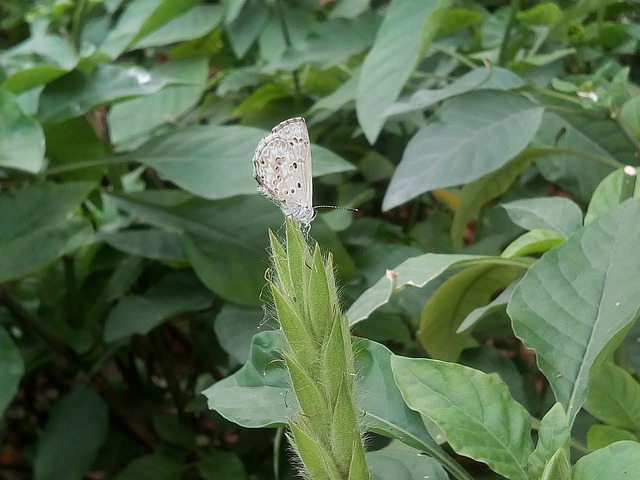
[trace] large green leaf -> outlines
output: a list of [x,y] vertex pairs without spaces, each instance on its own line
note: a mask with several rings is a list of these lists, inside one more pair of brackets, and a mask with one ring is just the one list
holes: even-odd
[[450,268],[458,268],[472,265],[485,261],[491,261],[492,257],[465,255],[425,254],[406,260],[392,270],[388,270],[386,275],[380,278],[372,287],[367,290],[356,300],[348,311],[349,321],[352,326],[364,320],[375,310],[388,302],[392,294],[396,293],[405,286],[421,288],[437,278]]
[[201,393],[208,399],[208,407],[231,421],[245,427],[254,428],[281,426],[298,411],[298,406],[295,396],[287,393],[290,389],[290,380],[280,353],[285,349],[285,340],[281,330],[262,332],[254,336],[250,355],[243,367],[235,373],[217,382]]
[[124,66],[109,64],[98,66],[92,73],[85,73],[75,70],[47,85],[41,94],[38,113],[38,118],[43,122],[58,122],[80,116],[94,108],[106,104],[140,96],[149,95],[157,92],[168,85],[181,84],[181,81],[149,71],[139,66]]
[[198,102],[205,87],[208,66],[206,58],[197,58],[168,62],[157,66],[151,73],[180,80],[184,84],[163,89],[153,94],[118,103],[110,108],[107,117],[111,142],[117,145],[148,133],[158,126],[174,121],[183,115]]
[[396,99],[405,83],[414,69],[426,47],[438,30],[442,16],[452,3],[448,0],[429,0],[417,1],[393,0],[387,9],[373,46],[362,66],[356,101],[356,111],[359,123],[370,143],[374,143],[384,123],[386,110]]
[[239,197],[214,202],[192,197],[181,192],[159,191],[146,191],[138,194],[111,196],[117,206],[140,220],[167,230],[181,232],[188,259],[202,281],[212,290],[226,299],[242,305],[257,306],[260,302],[260,296],[264,283],[264,272],[267,267],[268,228],[276,229],[282,221],[282,215],[277,207],[258,195]]
[[25,115],[12,94],[0,88],[0,166],[25,171],[31,173],[35,173],[41,170],[44,164],[44,135],[40,126],[32,117]]
[[165,321],[180,313],[201,310],[210,306],[213,299],[211,293],[191,274],[178,272],[166,276],[146,291],[144,295],[133,295],[122,298],[110,312],[106,320],[103,336],[105,341],[109,342],[129,337],[134,334],[144,335]]
[[[154,139],[130,154],[135,159],[156,169],[162,177],[199,196],[211,199],[220,199],[242,194],[256,193],[256,185],[252,175],[251,159],[259,140],[268,133],[255,128],[239,126],[211,126],[186,128]],[[328,150],[314,145],[312,149],[313,157],[313,175],[318,176],[338,172],[353,170],[353,166]]]
[[635,280],[640,269],[640,257],[637,253],[637,240],[640,236],[640,205],[632,198],[572,235],[565,243],[543,255],[528,271],[518,285],[506,310],[511,318],[515,334],[530,348],[535,350],[539,367],[549,381],[558,401],[565,407],[571,425],[587,394],[589,373],[596,360],[622,342],[622,336],[636,318],[640,305],[640,283]]
[[407,405],[432,421],[438,426],[451,446],[457,453],[487,464],[494,471],[510,479],[519,480],[530,480],[527,471],[527,460],[533,449],[530,433],[531,419],[527,411],[512,398],[506,385],[494,376],[457,364],[428,359],[416,359],[392,356],[391,365],[396,382]]
[[0,282],[18,278],[91,241],[93,237],[93,230],[89,221],[84,218],[71,218],[71,214],[80,204],[94,187],[94,183],[78,182],[59,185],[51,184],[42,184],[26,187],[0,196]]
[[52,410],[51,414],[40,440],[34,466],[35,480],[79,480],[83,478],[94,461],[100,447],[106,439],[109,425],[109,419],[107,406],[95,392],[83,386],[78,386],[60,400]]
[[427,191],[469,182],[503,166],[524,149],[534,136],[541,122],[543,108],[520,96],[508,92],[487,90],[472,92],[446,100],[440,110],[440,120],[420,129],[409,142],[387,190],[383,203],[383,210],[389,210]]
[[[392,353],[384,346],[373,341],[361,338],[355,338],[353,344],[357,374],[358,406],[365,414],[364,421],[367,429],[392,438],[396,438],[410,446],[426,453],[440,462],[447,470],[457,473],[463,479],[465,474],[461,468],[431,437],[425,428],[424,423],[418,414],[406,406],[394,381],[390,363]],[[370,392],[380,393],[372,396]]]
[[0,402],[0,416],[17,392],[22,377],[24,373],[24,363],[20,351],[16,346],[4,327],[0,326],[0,373]]
[[628,478],[634,478],[637,474],[640,468],[640,442],[628,441],[620,441],[582,457],[576,462],[571,479],[574,480],[600,480],[604,478],[611,479],[622,480]]

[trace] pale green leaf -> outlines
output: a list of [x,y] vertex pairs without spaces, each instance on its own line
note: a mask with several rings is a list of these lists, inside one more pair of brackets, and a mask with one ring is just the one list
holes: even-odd
[[628,441],[620,441],[582,457],[576,463],[573,471],[572,480],[601,480],[605,478],[609,480],[624,480],[634,478],[640,470],[640,442]]
[[457,453],[487,464],[494,471],[508,478],[516,480],[529,480],[526,462],[533,449],[530,433],[531,419],[527,411],[512,398],[506,385],[494,376],[461,365],[429,359],[416,359],[393,356],[390,360],[395,379],[407,405],[432,421],[440,428],[451,446]]
[[532,266],[519,283],[507,308],[515,333],[527,347],[535,351],[539,368],[547,378],[557,399],[565,408],[571,426],[586,397],[590,370],[598,358],[615,348],[622,340],[622,336],[636,317],[639,309],[640,283],[635,280],[640,267],[640,258],[637,254],[637,240],[640,236],[640,206],[633,200],[628,200],[610,213],[600,217],[574,234],[563,244],[546,253]]
[[541,122],[543,108],[520,96],[503,91],[477,91],[455,97],[445,102],[440,109],[440,120],[421,128],[409,142],[387,190],[383,203],[383,210],[389,210],[421,194],[437,188],[442,188],[469,182],[500,168],[522,151],[533,138]]
[[444,12],[450,7],[451,2],[447,0],[429,0],[417,1],[393,0],[386,11],[372,48],[363,62],[357,94],[356,109],[358,120],[369,142],[374,143],[385,121],[385,112],[395,100],[420,59],[426,46],[436,34]]

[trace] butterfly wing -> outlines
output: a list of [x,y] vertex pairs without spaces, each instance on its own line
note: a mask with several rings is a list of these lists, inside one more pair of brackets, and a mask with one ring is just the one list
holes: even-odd
[[269,135],[261,140],[253,157],[254,177],[258,184],[258,191],[278,205],[286,216],[292,216],[304,225],[308,225],[315,215],[312,205],[312,163],[309,139],[305,121],[300,116],[285,121],[274,127]]

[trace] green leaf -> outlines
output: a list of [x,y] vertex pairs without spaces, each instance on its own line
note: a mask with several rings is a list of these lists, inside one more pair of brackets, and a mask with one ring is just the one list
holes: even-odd
[[543,197],[541,198],[523,199],[502,204],[512,222],[521,227],[527,230],[540,229],[550,229],[560,233],[566,237],[568,237],[582,226],[582,212],[580,208],[576,203],[569,199],[561,197]]
[[571,480],[571,466],[567,450],[563,448],[564,449],[558,449],[547,463],[540,477],[540,480]]
[[533,145],[557,148],[557,152],[536,160],[536,164],[544,178],[549,181],[558,183],[584,201],[588,201],[596,187],[605,176],[609,174],[622,159],[633,159],[634,151],[617,126],[608,119],[595,119],[590,116],[573,115],[568,119],[546,111]]
[[458,78],[443,88],[437,89],[419,89],[407,97],[399,100],[390,106],[385,113],[386,117],[425,109],[447,99],[473,90],[512,90],[524,86],[524,81],[512,71],[499,67],[490,68],[480,67],[471,70]]
[[5,192],[0,198],[0,243],[13,239],[22,235],[26,235],[40,228],[55,225],[66,220],[94,188],[95,184],[87,182],[71,182],[59,185],[52,183],[34,185],[10,192]]
[[151,73],[179,80],[184,84],[163,89],[153,94],[118,103],[110,107],[107,117],[111,142],[117,145],[151,132],[157,127],[176,120],[182,116],[198,102],[205,87],[208,66],[206,58],[197,58],[169,62],[158,65]]
[[625,102],[621,108],[619,117],[620,119],[631,134],[635,136],[635,138],[640,138],[640,96],[636,96]]
[[[251,159],[259,140],[268,133],[254,128],[239,126],[215,126],[207,127],[193,126],[155,138],[130,154],[133,158],[154,168],[163,178],[176,184],[182,188],[204,198],[215,199],[227,198],[235,195],[256,193],[256,185],[252,175]],[[346,171],[354,169],[354,167],[330,151],[314,145],[312,147],[314,176]]]
[[590,379],[588,395],[584,407],[589,413],[598,419],[612,426],[623,428],[640,433],[640,394],[640,384],[625,370],[608,360]]
[[227,26],[226,31],[233,51],[237,58],[242,58],[261,33],[268,20],[270,13],[267,7],[262,1],[256,0],[246,0],[242,2],[242,8],[238,15]]
[[324,71],[336,65],[342,65],[351,57],[365,50],[373,43],[374,35],[378,28],[380,21],[379,17],[373,13],[369,13],[351,21],[340,19],[328,20],[317,25],[314,29],[314,35],[307,40],[297,43],[280,58],[270,63],[263,71],[272,74],[280,70],[287,71],[293,71],[303,66],[313,65]]
[[618,441],[629,440],[640,442],[640,437],[629,431],[622,428],[615,427],[608,425],[596,424],[591,426],[587,433],[587,448],[592,451],[600,449]]
[[436,460],[426,455],[421,455],[411,451],[388,448],[366,453],[367,462],[371,468],[372,480],[387,480],[392,478],[406,480],[448,480],[449,477],[446,472]]
[[179,233],[150,228],[151,229],[138,229],[106,233],[100,233],[99,239],[119,250],[130,255],[158,260],[185,261],[187,260],[182,238]]
[[568,453],[570,438],[570,429],[567,421],[567,417],[560,403],[556,403],[545,415],[541,421],[538,431],[538,442],[534,450],[528,459],[528,472],[531,478],[540,478],[548,464],[556,454],[558,450],[564,450],[565,454]]
[[59,185],[51,184],[40,184],[23,188],[0,196],[0,282],[19,278],[84,245],[90,243],[93,238],[93,230],[87,218],[71,218],[71,212],[76,209],[93,188],[94,184],[86,182],[78,182]]
[[[419,414],[407,407],[394,380],[390,363],[392,352],[383,345],[363,338],[353,338],[353,345],[357,375],[356,388],[359,408],[364,412],[364,423],[367,429],[391,438],[396,438],[408,445],[433,457],[442,465],[452,472],[461,472],[461,468],[454,459],[445,452],[429,435]],[[377,391],[376,395],[370,394]]]
[[456,361],[467,342],[472,332],[469,328],[463,332],[458,332],[459,327],[464,319],[477,307],[487,304],[496,292],[505,288],[521,276],[524,272],[524,268],[518,268],[497,259],[491,264],[483,264],[470,267],[450,277],[439,287],[426,304],[421,314],[419,328],[416,334],[418,340],[431,358],[450,361]]
[[178,18],[196,2],[192,0],[134,0],[128,4],[118,19],[116,26],[112,28],[100,47],[100,52],[114,59],[127,50],[130,46],[176,18]]
[[146,191],[138,194],[109,196],[117,207],[148,223],[168,230],[181,232],[188,260],[205,285],[224,298],[242,305],[257,306],[260,302],[260,296],[264,283],[264,273],[267,263],[267,243],[266,232],[269,227],[275,228],[282,220],[281,212],[267,200],[256,195],[229,199],[213,202],[191,197],[181,192],[161,191]]
[[44,153],[45,141],[43,131],[39,124],[32,117],[25,115],[13,95],[0,88],[0,146],[0,166],[28,172],[33,174],[39,172],[44,167]]
[[[604,214],[615,208],[619,203],[621,191],[621,184],[624,173],[622,167],[612,172],[604,178],[596,188],[590,201],[584,221],[585,225],[589,223],[599,216]],[[636,182],[634,197],[640,201],[640,182]]]
[[[106,439],[109,425],[109,419],[107,406],[95,392],[83,386],[78,386],[59,400],[52,410],[48,421],[39,441],[37,453],[34,464],[35,480],[57,480],[61,479],[78,480],[83,478],[92,464],[101,446]],[[64,461],[59,460],[64,457]]]
[[546,253],[528,271],[518,285],[507,308],[515,333],[527,346],[536,352],[538,366],[549,381],[557,399],[566,409],[570,426],[586,397],[589,373],[596,360],[617,346],[637,315],[639,307],[640,285],[634,278],[640,269],[640,257],[636,253],[636,239],[640,237],[640,206],[633,200],[628,200],[613,211],[599,218],[574,234],[562,245]]
[[504,312],[508,303],[517,284],[517,282],[514,282],[502,291],[498,296],[485,306],[474,309],[463,321],[458,328],[457,332],[462,332],[476,324],[485,317],[497,312]]
[[180,480],[183,476],[184,464],[175,458],[166,453],[154,453],[152,454],[144,455],[136,458],[127,465],[115,478],[117,480]]
[[504,258],[511,258],[545,252],[559,245],[565,241],[566,237],[554,230],[544,229],[535,229],[525,233],[513,241],[506,247],[501,255]]
[[103,336],[106,342],[116,341],[137,334],[145,335],[153,329],[172,317],[181,313],[205,309],[212,304],[212,296],[193,275],[188,273],[177,272],[166,276],[146,291],[144,295],[133,295],[122,298],[111,311],[106,320]]
[[253,336],[258,332],[263,322],[265,313],[262,309],[240,307],[227,302],[222,308],[215,320],[214,328],[218,342],[224,351],[239,364],[244,364],[249,355]]
[[146,69],[136,66],[123,66],[107,64],[98,67],[92,72],[87,74],[79,71],[73,71],[46,86],[41,95],[38,113],[39,120],[43,122],[59,122],[72,118],[80,116],[96,107],[134,97],[153,94],[170,85],[183,83],[178,80],[157,74],[153,74]]
[[24,373],[24,363],[20,351],[16,346],[4,327],[0,326],[0,373],[0,404],[0,415],[2,414],[17,392],[22,377]]
[[387,274],[381,278],[358,298],[347,312],[352,326],[364,320],[375,310],[388,302],[392,294],[407,286],[422,288],[449,269],[464,267],[487,260],[491,261],[492,257],[468,255],[456,255],[434,254],[429,253],[411,258],[403,262],[392,270],[387,270]]
[[383,203],[383,210],[389,210],[425,192],[472,181],[503,166],[523,150],[532,139],[541,123],[543,108],[520,96],[503,91],[477,91],[458,96],[445,102],[440,109],[440,120],[420,129],[409,142],[387,190]]
[[599,480],[603,478],[614,479],[619,479],[632,478],[637,474],[640,463],[640,443],[631,441],[620,441],[582,457],[576,463],[573,471],[572,480]]
[[398,386],[407,405],[432,421],[441,429],[450,445],[457,453],[487,464],[494,471],[508,478],[518,480],[529,480],[525,464],[533,449],[530,433],[531,419],[527,411],[512,398],[505,384],[495,377],[461,365],[428,359],[414,359],[392,356],[391,365]]
[[37,34],[14,47],[0,54],[0,66],[5,77],[2,86],[15,93],[21,92],[48,83],[70,71],[76,66],[78,60],[75,52],[68,40],[60,35],[52,34],[41,35]]
[[[197,5],[188,10],[181,12],[158,28],[145,35],[144,31],[137,35],[137,39],[132,43],[128,49],[132,50],[167,45],[181,41],[196,39],[202,37],[220,24],[222,20],[223,8],[221,5]],[[194,3],[190,1],[186,3]]]
[[234,453],[218,450],[212,448],[201,458],[197,465],[198,471],[204,480],[243,480],[247,478],[244,466],[240,458]]
[[284,366],[281,353],[285,348],[284,336],[280,330],[257,333],[253,339],[250,355],[243,367],[233,374],[217,382],[201,393],[207,398],[209,408],[216,411],[225,418],[243,427],[252,428],[273,427],[286,425],[289,418],[293,417],[299,409],[295,396],[290,392],[290,381],[288,373]]
[[427,45],[435,35],[445,12],[452,3],[447,0],[433,0],[413,2],[402,0],[393,0],[386,11],[375,41],[362,66],[356,101],[356,111],[359,122],[369,142],[374,143],[385,121],[385,113],[390,105],[394,102],[421,57]]

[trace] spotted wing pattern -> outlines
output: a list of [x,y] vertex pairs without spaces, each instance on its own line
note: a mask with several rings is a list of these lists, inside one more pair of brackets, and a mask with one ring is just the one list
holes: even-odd
[[280,207],[285,216],[292,216],[303,226],[308,227],[315,215],[315,211],[312,205],[312,160],[309,139],[305,121],[301,116],[283,121],[272,129],[271,133],[261,140],[256,149],[253,159],[254,177],[258,184],[257,190]]

